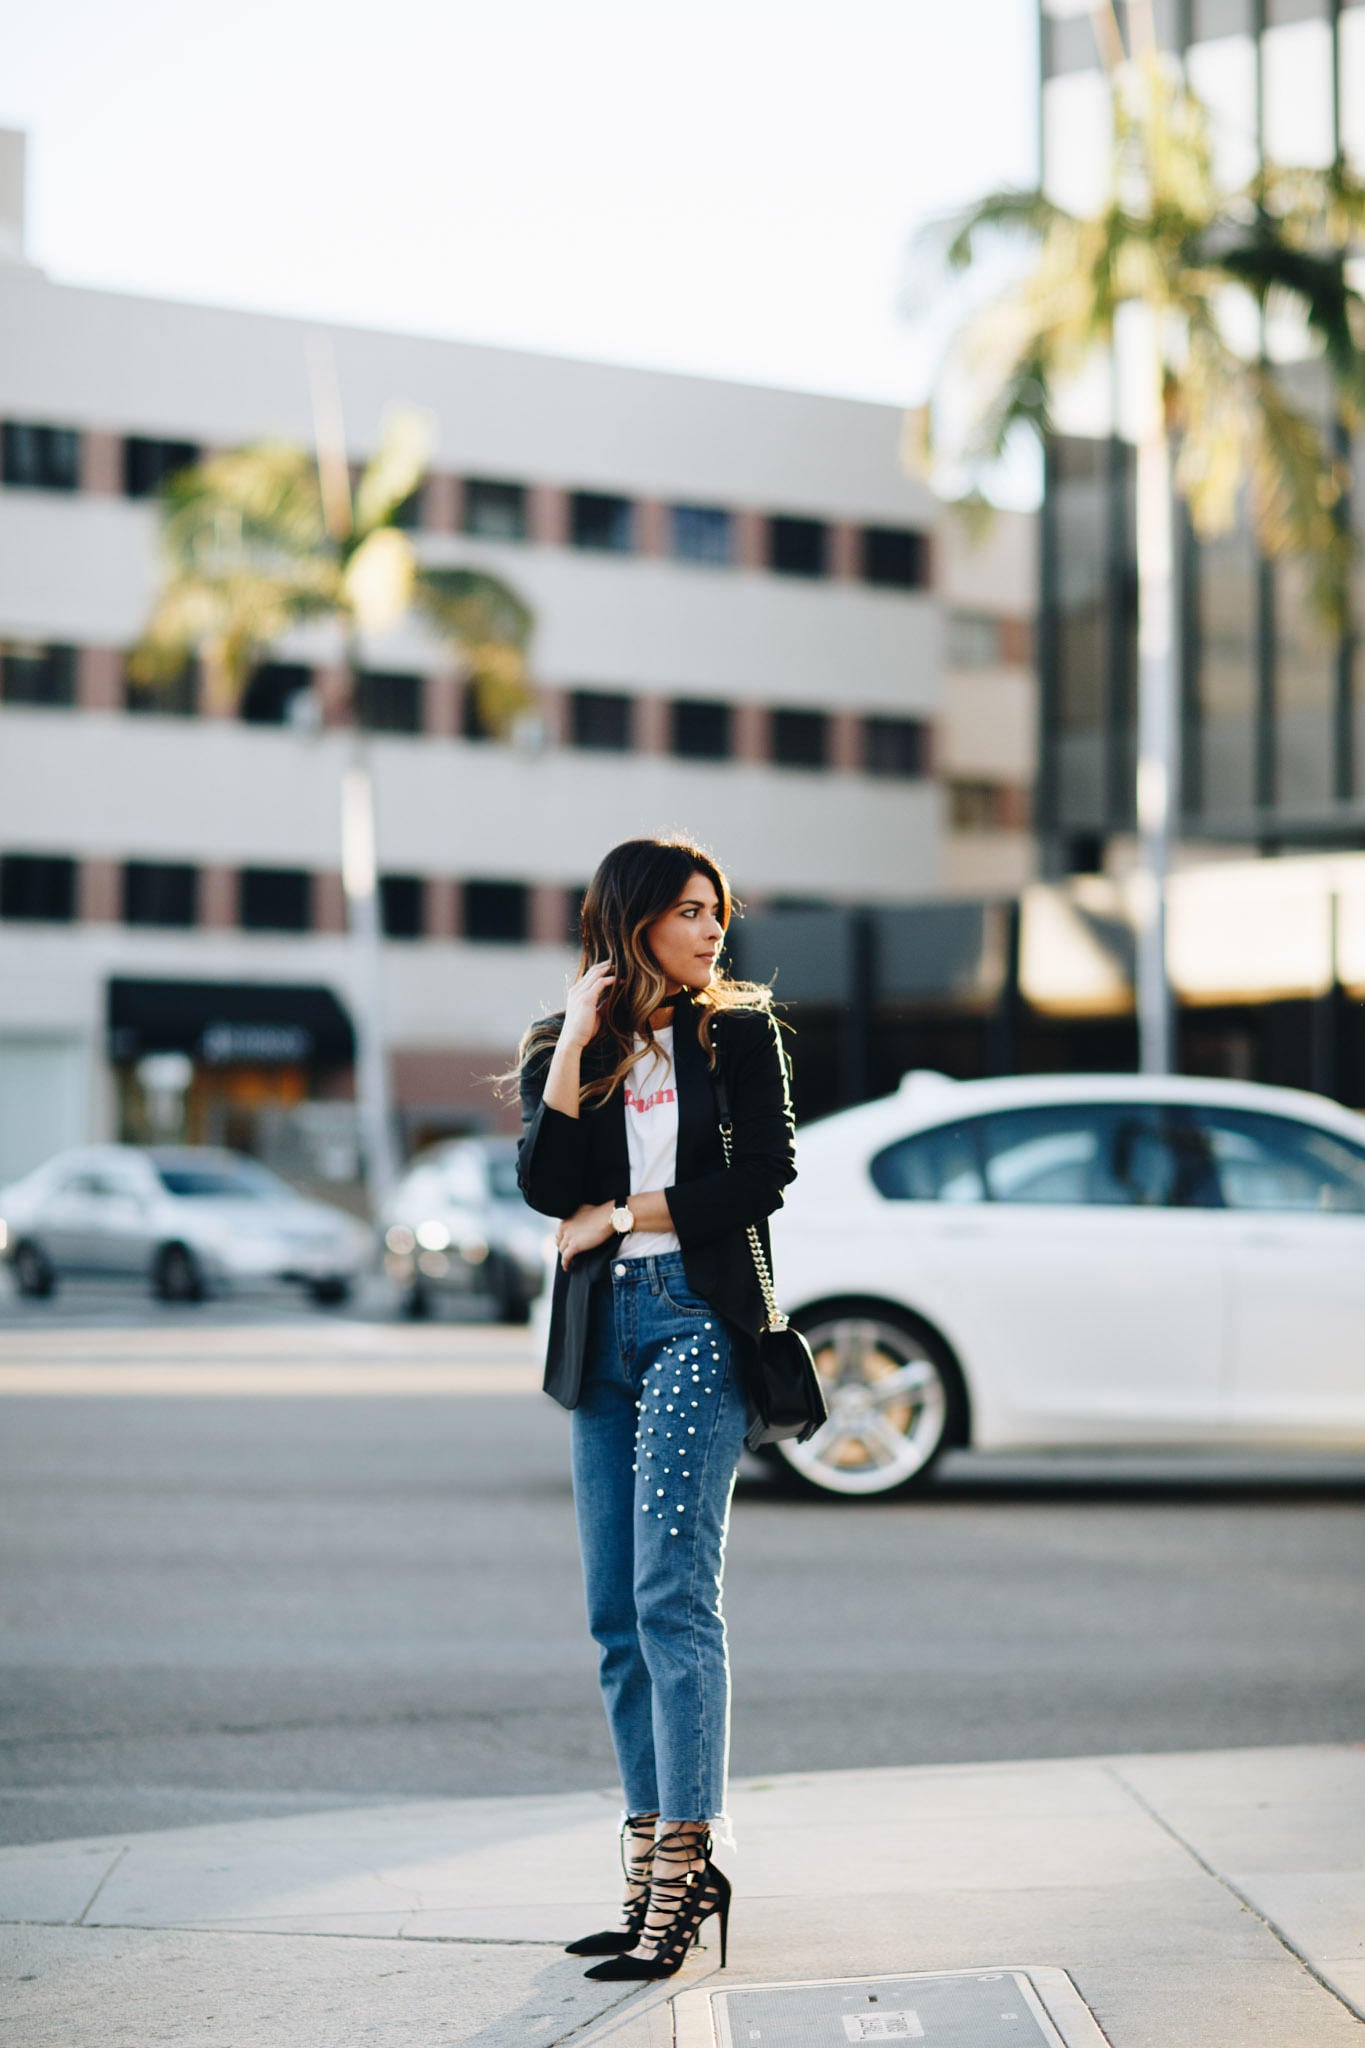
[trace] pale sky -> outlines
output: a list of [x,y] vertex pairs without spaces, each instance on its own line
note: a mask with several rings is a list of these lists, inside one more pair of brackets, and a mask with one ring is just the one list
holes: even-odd
[[57,279],[910,403],[922,394],[929,351],[896,312],[913,223],[999,183],[1032,182],[1036,104],[1034,0],[481,0],[239,0],[211,11],[180,0],[45,0],[11,14],[0,89],[0,123],[29,131],[29,255]]

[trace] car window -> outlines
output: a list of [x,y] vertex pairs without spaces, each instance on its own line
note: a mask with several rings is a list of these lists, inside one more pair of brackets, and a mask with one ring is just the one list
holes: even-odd
[[156,1171],[164,1188],[177,1197],[194,1198],[262,1200],[288,1198],[293,1191],[265,1170],[246,1161],[227,1164],[157,1165]]
[[1167,1206],[1179,1201],[1177,1157],[1168,1137],[1164,1113],[1158,1106],[1140,1103],[1096,1104],[1061,1103],[994,1113],[981,1119],[986,1184],[991,1201],[1014,1204],[1129,1206]]
[[1190,1123],[1206,1146],[1223,1204],[1231,1209],[1365,1214],[1365,1147],[1293,1118],[1257,1112],[1198,1105],[1189,1110]]
[[888,1200],[914,1201],[981,1202],[987,1198],[981,1167],[978,1140],[980,1119],[969,1119],[913,1134],[885,1148],[871,1160],[870,1171],[875,1187]]
[[493,1194],[503,1200],[520,1198],[521,1193],[517,1178],[517,1164],[515,1154],[491,1155],[488,1164],[489,1178]]
[[486,1187],[481,1160],[477,1155],[468,1151],[456,1151],[444,1157],[439,1165],[447,1199],[459,1203],[477,1204],[485,1198]]

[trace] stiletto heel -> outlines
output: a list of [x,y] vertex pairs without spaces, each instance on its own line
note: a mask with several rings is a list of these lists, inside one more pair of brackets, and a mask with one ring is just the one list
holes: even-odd
[[[699,1941],[702,1924],[714,1914],[720,1917],[720,1968],[726,1965],[729,1913],[733,1890],[729,1880],[711,1861],[712,1838],[708,1832],[698,1844],[703,1856],[702,1868],[674,1878],[653,1878],[649,1902],[668,1911],[667,1923],[660,1933],[652,1956],[621,1952],[585,1972],[586,1977],[604,1981],[641,1981],[676,1975],[693,1944]],[[662,1836],[655,1848],[662,1847],[668,1836]]]
[[640,1939],[650,1903],[650,1882],[655,1852],[656,1814],[625,1817],[620,1830],[620,1850],[622,1869],[627,1881],[627,1898],[623,1908],[624,1930],[605,1930],[579,1939],[566,1945],[566,1953],[577,1956],[616,1956],[632,1950]]

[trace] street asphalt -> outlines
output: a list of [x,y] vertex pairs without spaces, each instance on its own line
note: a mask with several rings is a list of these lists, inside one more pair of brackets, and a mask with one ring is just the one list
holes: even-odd
[[[95,1309],[15,1322],[0,1336],[0,1840],[20,1843],[279,1816],[413,1798],[571,1794],[608,1787],[614,1775],[583,1625],[562,1415],[539,1395],[525,1333],[454,1324],[412,1329],[379,1319],[142,1318]],[[728,1564],[728,1608],[735,1676],[734,1763],[738,1775],[1359,1741],[1365,1736],[1364,1462],[1360,1458],[958,1458],[927,1498],[874,1505],[787,1496],[764,1470],[746,1468],[738,1491]]]

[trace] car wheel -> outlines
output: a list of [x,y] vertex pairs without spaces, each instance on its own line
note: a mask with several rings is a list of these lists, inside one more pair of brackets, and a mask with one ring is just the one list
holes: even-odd
[[848,1497],[888,1497],[924,1486],[941,1451],[966,1439],[966,1402],[962,1377],[949,1348],[933,1329],[908,1314],[877,1303],[834,1303],[795,1318],[811,1346],[830,1410],[828,1422],[804,1445],[788,1439],[770,1448],[793,1480],[816,1491]]
[[414,1280],[403,1295],[401,1307],[403,1316],[408,1320],[420,1321],[429,1319],[432,1313],[432,1302],[429,1290],[419,1280]]
[[170,1244],[162,1248],[156,1257],[153,1269],[153,1292],[163,1301],[174,1303],[195,1303],[203,1300],[206,1292],[203,1276],[198,1262],[188,1247],[180,1244]]
[[54,1292],[57,1284],[55,1271],[46,1256],[37,1245],[25,1240],[16,1245],[11,1262],[17,1291],[23,1297],[33,1299],[49,1298]]
[[531,1303],[520,1288],[509,1286],[502,1290],[498,1303],[498,1320],[505,1325],[523,1327],[529,1324],[531,1317]]
[[310,1299],[319,1306],[338,1306],[346,1304],[351,1298],[352,1289],[350,1281],[339,1277],[312,1282],[308,1289]]

